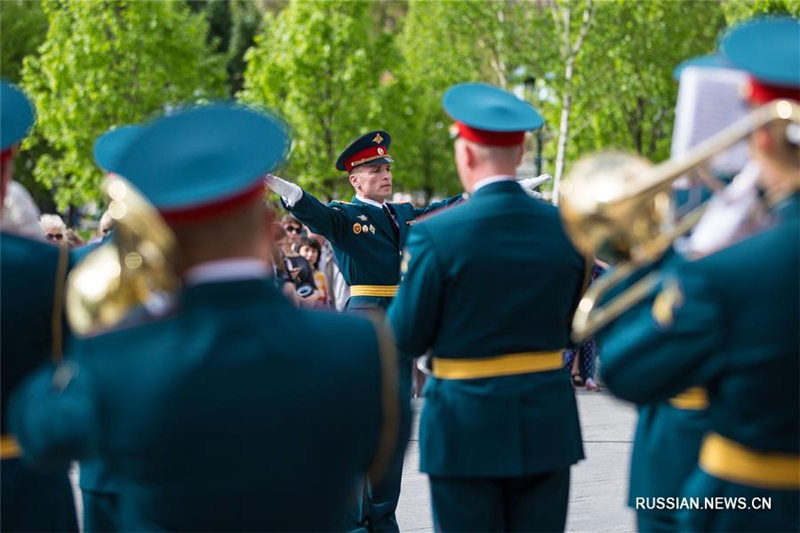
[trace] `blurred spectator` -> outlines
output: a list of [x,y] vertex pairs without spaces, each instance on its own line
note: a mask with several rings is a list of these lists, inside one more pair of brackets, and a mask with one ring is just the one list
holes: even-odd
[[39,221],[43,235],[45,239],[56,244],[67,244],[67,228],[62,218],[56,214],[42,214]]
[[282,250],[286,246],[287,236],[281,224],[277,223],[273,223],[273,238],[275,245],[271,248],[272,252],[272,266],[274,274],[274,281],[279,290],[295,305],[299,305],[299,298],[296,293],[295,289],[285,263],[285,257]]
[[340,311],[344,311],[345,306],[350,296],[350,289],[346,282],[334,255],[333,249],[330,243],[323,236],[314,233],[307,229],[308,236],[319,242],[321,251],[319,262],[319,270],[324,273],[328,282],[328,294],[331,306]]
[[325,274],[319,268],[321,252],[321,247],[318,241],[309,237],[301,237],[299,244],[298,251],[299,255],[307,260],[313,272],[313,277],[316,287],[316,291],[309,299],[314,302],[314,307],[323,308],[331,307],[329,295],[329,284]]
[[98,230],[88,244],[92,244],[102,242],[103,239],[109,235],[112,230],[114,225],[114,221],[110,214],[108,210],[106,210],[101,217],[98,226]]
[[[595,340],[591,338],[575,347],[565,351],[565,367],[570,370],[573,385],[577,387],[584,386],[587,390],[594,391],[599,390],[599,387],[595,380],[596,371],[595,364],[597,357],[597,352]],[[591,272],[592,282],[600,276],[609,265],[596,260]]]
[[87,243],[72,229],[67,229],[66,235],[67,243],[70,248],[74,248],[83,246]]
[[294,249],[295,245],[299,245],[300,239],[302,237],[303,227],[302,223],[299,221],[291,214],[285,214],[281,220],[281,224],[286,236],[282,250],[286,256],[291,256],[295,254]]
[[39,222],[40,212],[28,191],[20,184],[14,181],[9,181],[7,189],[7,193],[4,202],[2,213],[2,225],[3,231],[9,232],[31,238],[41,239],[42,235],[42,231]]
[[110,214],[108,210],[106,210],[101,217],[99,224],[100,237],[103,238],[107,236],[112,230],[114,225],[114,221]]

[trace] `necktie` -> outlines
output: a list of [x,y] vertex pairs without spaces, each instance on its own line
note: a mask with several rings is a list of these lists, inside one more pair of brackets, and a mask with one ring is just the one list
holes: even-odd
[[387,204],[383,204],[382,208],[388,220],[391,227],[396,240],[399,242],[399,228],[396,221],[392,215],[392,213]]

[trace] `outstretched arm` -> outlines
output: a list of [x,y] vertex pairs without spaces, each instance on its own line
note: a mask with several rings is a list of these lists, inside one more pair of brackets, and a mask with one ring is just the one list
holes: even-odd
[[450,197],[438,202],[434,202],[425,207],[421,208],[414,208],[415,217],[423,216],[433,212],[453,205],[463,201],[463,196],[464,195],[460,194],[455,196]]
[[269,188],[281,196],[285,207],[299,220],[305,224],[315,233],[320,234],[333,243],[340,241],[346,231],[349,224],[346,216],[341,210],[334,206],[326,206],[313,196],[295,184],[271,174],[265,178],[265,183]]

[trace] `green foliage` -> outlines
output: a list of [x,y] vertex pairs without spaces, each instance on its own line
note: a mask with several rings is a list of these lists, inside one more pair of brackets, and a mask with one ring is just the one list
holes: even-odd
[[730,26],[758,15],[771,14],[787,14],[795,16],[800,16],[800,0],[723,0],[722,7],[727,22]]
[[[38,46],[44,41],[48,26],[47,17],[40,2],[28,0],[0,0],[0,76],[16,84],[20,84],[23,60],[27,56],[35,53]],[[53,211],[54,206],[47,188],[35,182],[33,178],[34,163],[46,152],[41,148],[22,152],[17,158],[15,164],[15,179],[24,185],[33,196],[39,206],[46,211]]]
[[576,84],[580,89],[575,96],[574,123],[568,154],[571,161],[586,152],[613,147],[636,152],[651,159],[660,160],[669,156],[677,85],[672,76],[673,69],[685,59],[714,52],[717,38],[724,26],[724,18],[718,4],[713,2],[676,2],[669,0],[653,0],[646,2],[630,2],[626,0],[618,0],[598,4],[594,25],[576,65]]
[[246,54],[247,66],[244,89],[239,95],[243,101],[272,108],[278,111],[293,128],[293,148],[285,174],[313,192],[326,195],[336,191],[344,195],[349,187],[342,174],[334,169],[334,162],[339,152],[360,133],[384,127],[385,110],[382,105],[380,80],[392,55],[390,38],[381,31],[374,37],[370,35],[372,20],[368,3],[343,1],[317,2],[294,1],[276,16],[266,15],[260,35],[256,35],[256,46]]
[[251,0],[230,0],[231,32],[227,52],[227,67],[231,89],[231,94],[235,94],[243,88],[244,82],[244,74],[246,67],[244,56],[246,52],[254,43],[254,39],[260,27],[262,17],[255,3]]
[[[3,77],[20,81],[38,107],[38,123],[18,162],[16,175],[42,202],[42,190],[54,190],[60,208],[97,199],[100,173],[91,160],[92,141],[111,126],[143,120],[167,105],[234,93],[243,101],[276,109],[293,128],[293,149],[285,175],[325,197],[347,197],[351,191],[343,175],[334,169],[335,158],[349,141],[369,129],[387,129],[392,135],[396,190],[419,190],[430,196],[459,191],[448,128],[451,121],[441,108],[441,96],[452,83],[482,81],[519,91],[524,80],[536,82],[524,95],[545,116],[543,171],[553,173],[560,115],[568,94],[572,97],[566,167],[587,152],[614,147],[659,160],[668,157],[677,87],[671,72],[684,59],[712,52],[724,27],[763,13],[800,14],[800,0],[729,0],[694,2],[667,0],[595,0],[591,25],[575,63],[572,81],[565,79],[565,20],[569,20],[569,40],[574,44],[587,0],[390,1],[184,0],[156,1],[0,0],[0,33]],[[531,139],[528,158],[532,161],[535,144]]]
[[0,77],[18,84],[24,57],[34,52],[44,39],[47,29],[47,18],[39,2],[27,0],[2,0],[0,4]]
[[524,43],[530,40],[525,30],[539,12],[529,4],[518,2],[434,2],[412,1],[398,40],[398,46],[402,60],[386,90],[386,107],[392,111],[388,127],[395,137],[392,153],[397,160],[395,176],[401,188],[424,191],[428,197],[436,193],[451,193],[461,190],[453,160],[453,151],[448,129],[452,122],[441,108],[441,97],[448,87],[459,82],[480,81],[506,86],[511,73],[524,55],[526,63],[536,63],[539,54],[534,47],[526,53]]
[[244,55],[247,49],[254,45],[254,37],[258,32],[262,18],[261,9],[266,9],[253,0],[188,0],[188,4],[193,11],[204,14],[209,24],[207,43],[217,52],[225,56],[230,93],[233,96],[243,88],[243,76],[245,68]]
[[38,159],[34,171],[35,180],[52,189],[59,209],[99,199],[98,183],[103,174],[92,161],[92,147],[96,138],[113,126],[142,121],[166,107],[224,94],[224,71],[220,59],[211,52],[206,44],[207,24],[202,16],[191,14],[184,3],[124,1],[104,2],[61,1],[43,3],[49,22],[47,36],[37,55],[25,58],[22,77],[24,87],[37,107],[37,121],[33,134],[25,143],[26,148],[46,146],[48,151]]

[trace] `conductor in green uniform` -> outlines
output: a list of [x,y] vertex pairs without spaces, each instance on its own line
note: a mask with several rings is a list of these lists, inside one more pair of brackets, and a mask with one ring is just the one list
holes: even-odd
[[[330,531],[345,529],[348,506],[365,471],[379,476],[395,447],[404,405],[398,402],[394,353],[378,327],[366,319],[295,309],[272,284],[268,264],[272,215],[263,204],[263,175],[282,161],[289,142],[282,122],[269,114],[226,103],[185,108],[145,126],[120,153],[113,169],[128,180],[156,207],[175,237],[174,253],[164,252],[182,281],[172,307],[81,340],[66,364],[42,369],[17,392],[9,407],[9,418],[28,461],[59,465],[71,459],[98,459],[118,481],[118,526],[121,530]],[[128,181],[117,181],[112,184],[120,202],[116,233],[124,227]],[[125,261],[120,268],[141,268],[137,262]],[[132,244],[120,238],[119,247]]]
[[541,116],[529,105],[506,91],[484,84],[470,83],[453,86],[443,95],[444,110],[456,121],[455,163],[469,201],[415,224],[409,235],[403,261],[403,281],[387,315],[401,353],[416,356],[430,352],[431,377],[425,388],[426,401],[420,420],[420,469],[429,475],[435,524],[441,531],[558,531],[565,527],[571,465],[583,458],[579,420],[571,381],[563,366],[562,351],[569,344],[570,322],[588,274],[587,262],[574,248],[564,232],[555,207],[528,196],[513,177],[523,155],[524,133],[544,125]]
[[[0,244],[0,261],[2,265],[0,279],[0,346],[2,406],[7,406],[10,395],[25,377],[44,362],[60,357],[66,332],[62,324],[61,299],[63,285],[69,265],[68,249],[25,237],[3,228]],[[50,472],[38,471],[22,461],[19,443],[10,430],[7,416],[2,416],[2,461],[0,465],[0,511],[3,529],[9,531],[78,531],[73,498],[66,467]],[[16,87],[2,80],[0,84],[0,169],[2,176],[0,183],[0,213],[3,208],[6,190],[13,177],[13,160],[18,150],[18,144],[27,134],[34,121],[33,109],[27,97]]]
[[[768,209],[768,218],[760,230],[698,259],[671,252],[651,269],[657,271],[661,282],[653,294],[627,311],[621,318],[599,333],[605,382],[615,395],[642,404],[664,401],[691,387],[703,386],[708,395],[709,431],[700,447],[698,464],[679,494],[658,494],[699,498],[703,508],[680,510],[677,528],[682,531],[794,531],[800,522],[800,394],[797,383],[800,367],[798,328],[800,321],[800,136],[800,23],[794,18],[760,18],[732,28],[723,38],[720,49],[729,63],[749,74],[749,100],[754,106],[773,102],[782,118],[756,130],[749,136],[751,159],[760,165],[758,191]],[[731,507],[706,503],[723,500]],[[760,503],[768,499],[769,510]]]
[[345,172],[356,194],[351,202],[332,202],[326,206],[309,193],[298,186],[275,176],[267,177],[268,186],[283,197],[284,205],[302,222],[314,232],[323,236],[330,241],[345,280],[350,287],[351,297],[347,304],[347,310],[375,308],[386,309],[398,288],[401,254],[411,223],[418,217],[461,200],[461,195],[421,208],[415,208],[409,203],[388,203],[393,191],[391,165],[394,161],[390,155],[391,137],[387,131],[377,130],[362,135],[350,143],[339,156],[335,165],[337,170]]

